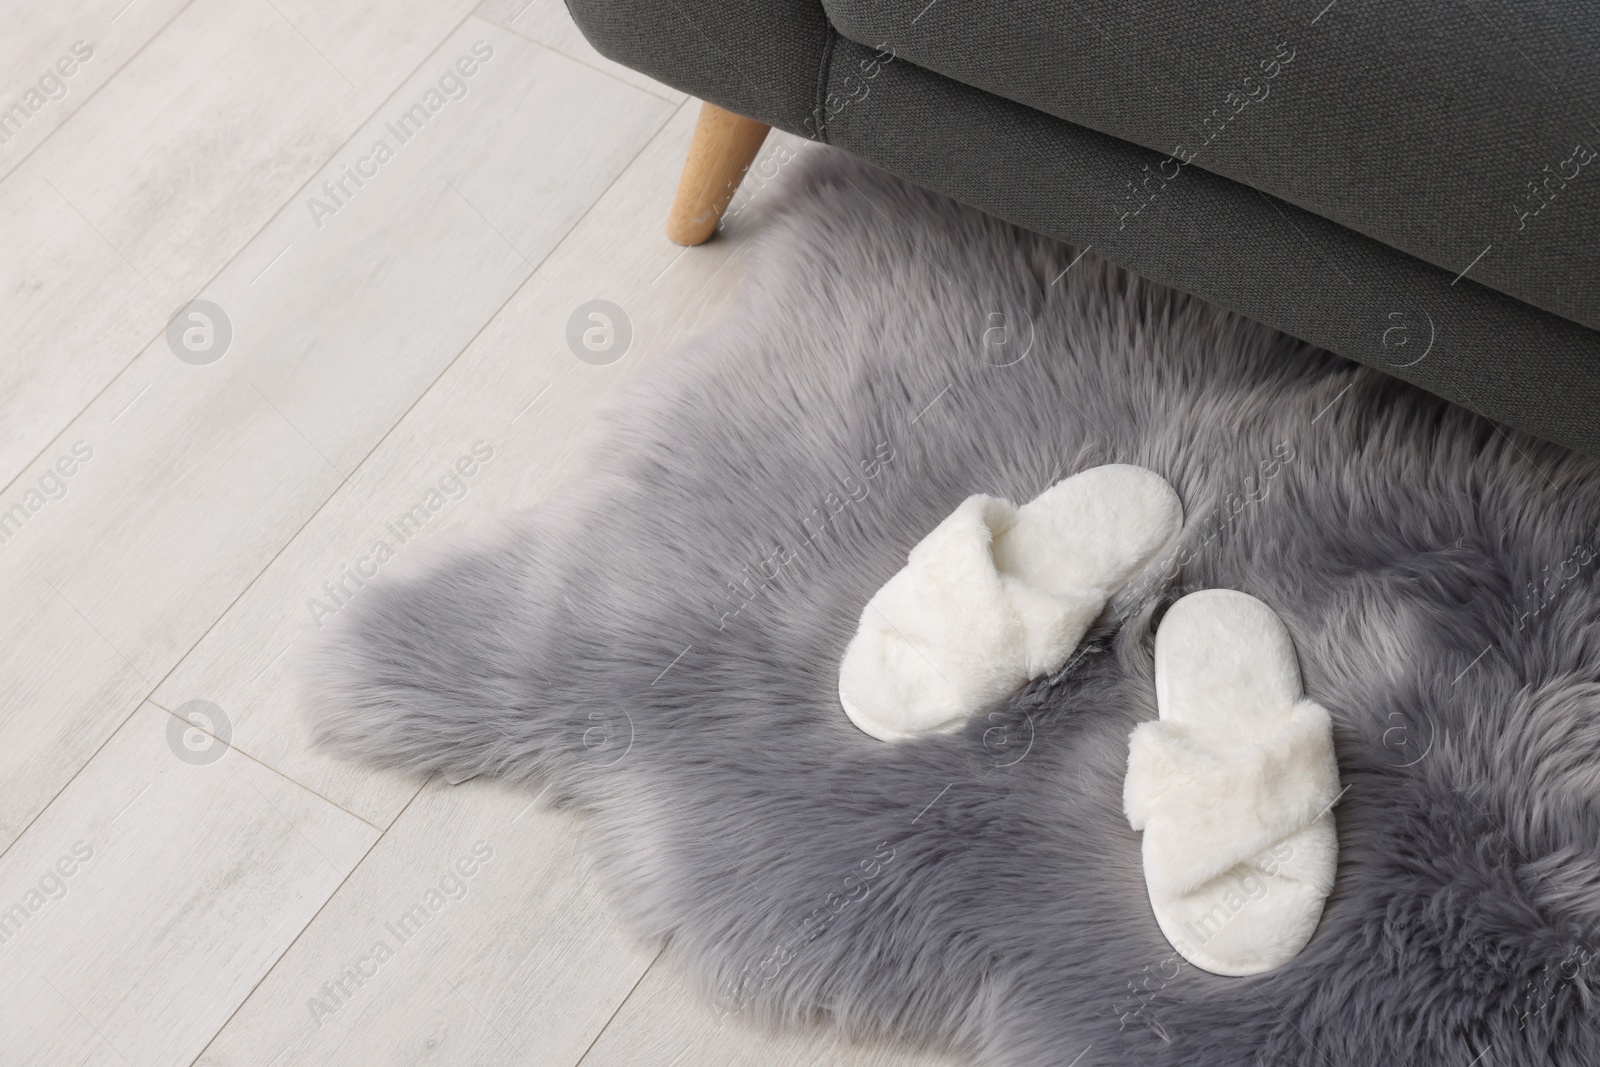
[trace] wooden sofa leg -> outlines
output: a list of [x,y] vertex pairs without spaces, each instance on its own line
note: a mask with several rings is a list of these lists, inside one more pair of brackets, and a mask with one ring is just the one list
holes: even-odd
[[768,125],[722,109],[710,103],[703,103],[667,225],[667,235],[675,243],[687,246],[699,245],[709,239],[716,230],[744,175],[756,156],[770,129]]

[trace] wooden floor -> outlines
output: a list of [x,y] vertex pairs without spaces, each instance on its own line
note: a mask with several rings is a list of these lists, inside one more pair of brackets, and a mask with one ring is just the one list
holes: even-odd
[[[539,500],[567,475],[572,444],[609,393],[726,306],[764,212],[759,188],[711,244],[683,251],[660,234],[694,119],[694,101],[595,55],[554,0],[66,0],[10,5],[0,40],[0,112],[22,104],[0,144],[0,968],[0,1064],[892,1065],[928,1059],[840,1045],[824,1033],[771,1037],[717,1022],[672,960],[620,927],[567,818],[496,784],[427,782],[353,768],[310,751],[287,652],[341,601],[331,590],[419,503],[432,533]],[[623,308],[633,335],[623,358],[602,366],[577,359],[566,338],[574,310],[598,298]],[[171,318],[191,299],[204,318]]]

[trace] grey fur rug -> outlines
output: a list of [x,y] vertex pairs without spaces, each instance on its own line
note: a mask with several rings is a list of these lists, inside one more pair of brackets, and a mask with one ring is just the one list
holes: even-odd
[[[1600,466],[1274,332],[817,147],[790,169],[741,300],[714,329],[684,346],[625,396],[567,490],[492,529],[438,544],[341,613],[313,660],[310,697],[320,742],[346,757],[391,767],[551,784],[558,802],[582,812],[618,901],[645,936],[668,936],[723,1012],[783,1025],[821,1017],[850,1032],[945,1047],[1003,1065],[1592,1065],[1600,1062],[1600,629],[1596,551]],[[1342,780],[1339,880],[1314,940],[1289,966],[1251,980],[1213,977],[1181,962],[1156,929],[1121,800],[1129,730],[1155,714],[1151,642],[1163,608],[1185,590],[1240,588],[1276,607],[1296,639],[1309,694],[1332,711]],[[1116,600],[1073,662],[960,734],[893,748],[857,732],[836,703],[837,665],[864,603],[927,531],[973,491],[1025,501],[1070,472],[1110,460],[1145,465],[1170,479],[1186,504],[1182,550]]]

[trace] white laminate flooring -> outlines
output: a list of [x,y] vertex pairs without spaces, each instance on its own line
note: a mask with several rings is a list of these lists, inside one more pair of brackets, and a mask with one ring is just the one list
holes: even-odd
[[[773,1035],[718,1021],[670,957],[622,927],[590,869],[573,819],[493,782],[449,785],[351,767],[309,749],[288,651],[317,625],[312,602],[468,454],[475,473],[426,520],[429,534],[539,500],[567,475],[572,444],[615,388],[718,314],[738,285],[764,207],[757,193],[711,244],[684,252],[660,232],[695,120],[695,101],[596,55],[556,0],[166,0],[7,4],[0,41],[0,109],[39,102],[13,130],[0,125],[0,834],[0,1064],[249,1065],[906,1065],[933,1061],[898,1050],[847,1046],[825,1032]],[[626,356],[604,367],[577,360],[564,339],[572,310],[595,297],[620,305],[633,327]],[[191,299],[221,308],[231,337],[219,358],[217,329],[178,359],[166,324]]]

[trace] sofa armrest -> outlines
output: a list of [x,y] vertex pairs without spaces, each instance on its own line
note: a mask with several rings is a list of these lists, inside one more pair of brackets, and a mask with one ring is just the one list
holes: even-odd
[[815,136],[806,130],[818,98],[820,81],[834,35],[819,0],[567,0],[569,11],[589,42],[606,57],[698,98],[801,136]]

